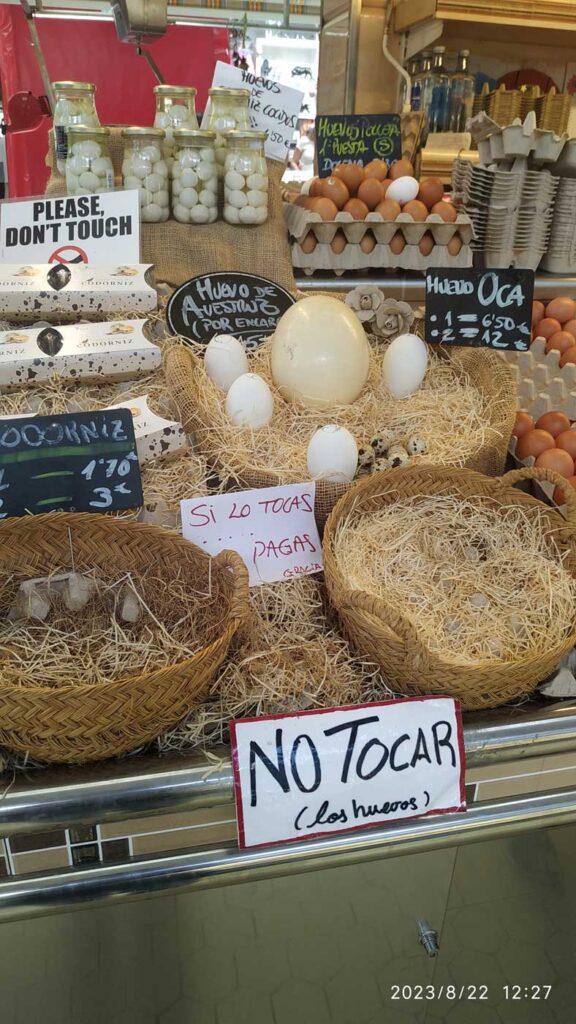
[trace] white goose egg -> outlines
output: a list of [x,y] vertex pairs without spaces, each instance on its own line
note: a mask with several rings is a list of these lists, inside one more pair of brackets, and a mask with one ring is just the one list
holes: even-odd
[[382,374],[383,383],[389,390],[395,398],[404,398],[416,392],[424,380],[428,364],[428,350],[425,342],[414,334],[405,334],[397,337],[389,346],[384,355]]
[[257,374],[246,373],[236,379],[232,384],[227,394],[225,408],[229,419],[235,425],[256,428],[265,426],[271,421],[273,414],[273,395],[266,381]]
[[392,182],[386,193],[386,198],[395,200],[401,205],[416,198],[419,190],[419,183],[413,176],[401,176]]
[[206,347],[204,359],[204,366],[208,376],[218,388],[226,393],[237,378],[248,373],[249,367],[247,355],[240,341],[231,335],[215,335]]
[[354,478],[358,464],[358,448],[354,437],[346,428],[335,424],[329,424],[319,429],[313,434],[308,446],[307,455],[307,462],[308,470],[313,479],[319,479],[343,482],[350,481]]

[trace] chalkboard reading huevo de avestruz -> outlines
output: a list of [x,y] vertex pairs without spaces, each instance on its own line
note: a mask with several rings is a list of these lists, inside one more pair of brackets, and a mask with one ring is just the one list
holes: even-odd
[[319,177],[327,177],[339,163],[346,162],[358,163],[364,166],[374,159],[384,160],[389,163],[401,157],[401,139],[400,118],[398,114],[356,114],[354,115],[317,115],[315,125],[317,162]]
[[140,469],[136,449],[132,414],[128,408],[103,411],[49,416],[4,418],[0,420],[0,519],[52,511],[106,511],[138,507],[143,503]]
[[534,272],[527,270],[459,270],[429,269],[426,274],[426,340],[431,343],[526,351],[530,345],[534,280]]

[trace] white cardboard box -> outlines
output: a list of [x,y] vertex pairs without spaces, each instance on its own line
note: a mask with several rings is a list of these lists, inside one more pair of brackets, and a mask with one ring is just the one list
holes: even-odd
[[157,293],[154,285],[153,266],[142,264],[124,265],[64,264],[55,263],[34,265],[0,264],[0,316],[38,319],[53,314],[59,316],[66,314],[81,318],[99,319],[105,313],[148,312],[157,309]]

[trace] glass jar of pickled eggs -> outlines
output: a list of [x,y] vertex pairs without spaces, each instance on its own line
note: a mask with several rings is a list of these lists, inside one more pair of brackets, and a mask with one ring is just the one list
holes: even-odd
[[68,153],[66,161],[66,182],[67,192],[72,195],[110,191],[114,189],[114,170],[108,147],[109,129],[105,127],[93,127],[79,125],[68,128]]
[[201,224],[215,222],[218,217],[218,176],[215,153],[215,132],[206,130],[175,129],[174,134],[175,151],[171,170],[172,176],[172,205],[174,218],[180,222]]
[[138,127],[128,127],[123,130],[124,150],[122,167],[123,185],[124,189],[139,189],[139,195],[141,221],[155,223],[168,220],[170,215],[169,176],[168,166],[163,156],[162,147],[164,133],[161,129]]
[[268,216],[268,191],[269,185],[268,172],[264,149],[267,133],[263,131],[246,131],[234,130],[226,134],[226,151],[224,173],[224,218],[228,223],[251,225],[264,223]]
[[69,126],[79,124],[97,128],[100,124],[95,105],[95,84],[70,81],[52,82],[55,99],[53,121],[57,166],[60,173],[64,174],[68,147],[67,130]]
[[174,149],[173,130],[181,128],[198,129],[198,122],[195,107],[195,99],[197,91],[194,87],[177,86],[161,84],[154,88],[156,107],[154,126],[161,129],[165,132],[163,147],[164,157],[170,167]]
[[245,89],[222,87],[214,87],[209,90],[209,105],[208,128],[216,133],[216,157],[219,167],[223,168],[226,156],[226,146],[225,133],[235,129],[250,129],[249,114],[250,91]]

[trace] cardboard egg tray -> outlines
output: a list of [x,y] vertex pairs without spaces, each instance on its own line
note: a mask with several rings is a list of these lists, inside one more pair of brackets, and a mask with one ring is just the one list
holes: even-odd
[[472,251],[469,245],[464,244],[456,257],[450,254],[446,246],[435,245],[428,256],[421,255],[418,245],[407,245],[398,256],[392,253],[388,244],[377,244],[370,254],[363,253],[358,244],[348,244],[340,254],[333,253],[330,244],[319,243],[311,254],[304,254],[298,242],[292,244],[292,262],[294,267],[303,270],[308,276],[319,270],[331,270],[338,276],[350,270],[359,270],[375,268],[400,269],[423,271],[430,267],[457,268],[472,267]]
[[435,246],[446,247],[456,233],[460,234],[465,247],[468,247],[474,235],[473,226],[469,216],[464,213],[459,213],[455,222],[447,223],[437,214],[429,214],[425,222],[417,222],[408,214],[401,213],[393,222],[384,221],[380,214],[374,212],[368,214],[365,220],[361,221],[354,220],[350,214],[342,211],[338,213],[334,221],[323,221],[318,214],[292,204],[284,204],[285,222],[291,237],[296,243],[301,243],[311,230],[320,245],[330,245],[338,229],[342,229],[348,243],[360,243],[369,230],[373,233],[378,244],[385,246],[400,229],[408,246],[417,246],[427,230],[433,235]]
[[522,121],[519,117],[503,128],[483,112],[471,120],[471,132],[478,146],[481,163],[485,165],[497,164],[523,158],[537,164],[553,163],[558,160],[567,141],[567,135],[557,135],[552,131],[538,128],[535,111],[530,111]]
[[576,269],[576,181],[569,178],[561,178],[559,185],[554,209],[554,213],[548,245],[541,264],[542,268],[553,273],[573,273]]

